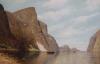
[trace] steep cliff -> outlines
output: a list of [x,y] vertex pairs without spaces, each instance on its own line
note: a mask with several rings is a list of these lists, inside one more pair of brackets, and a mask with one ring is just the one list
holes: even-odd
[[48,31],[47,26],[44,22],[40,21],[38,21],[40,24],[40,28],[41,26],[42,31],[44,34],[48,34]]
[[49,52],[58,52],[59,50],[59,48],[56,41],[54,37],[48,34],[45,34],[45,35],[47,42],[48,46],[49,45],[47,49],[48,49]]
[[28,8],[26,8],[18,11],[14,13],[7,12],[7,14],[9,22],[10,28],[12,33],[18,40],[22,40],[24,43],[26,48],[30,50],[34,49],[35,48],[41,50],[39,51],[54,52],[58,51],[58,45],[56,43],[55,39],[49,35],[48,36],[47,26],[46,24],[42,22],[37,19],[37,15],[35,9],[36,8],[30,7]]
[[93,51],[99,58],[100,56],[100,29],[96,34],[95,44],[94,45]]
[[18,45],[19,46],[15,45],[19,43],[18,42],[20,43],[12,34],[10,30],[8,19],[8,18],[5,11],[4,10],[3,6],[1,4],[0,7],[0,50],[6,49],[4,50],[11,48],[16,48],[17,49],[21,47]]
[[96,34],[92,36],[90,40],[89,45],[87,49],[88,52],[92,52],[93,49],[96,41]]
[[5,11],[4,10],[3,6],[1,4],[0,6],[0,36],[10,36],[11,34],[9,27],[8,19]]
[[42,32],[46,42],[46,44],[49,46],[45,48],[50,52],[54,51],[55,52],[59,51],[59,48],[56,41],[54,37],[49,34],[48,35],[47,25],[41,21],[39,21],[41,29],[42,29]]
[[92,38],[90,42],[90,44],[88,48],[88,52],[89,52],[93,53],[96,59],[96,64],[99,64],[100,62],[100,30],[96,32],[96,33]]

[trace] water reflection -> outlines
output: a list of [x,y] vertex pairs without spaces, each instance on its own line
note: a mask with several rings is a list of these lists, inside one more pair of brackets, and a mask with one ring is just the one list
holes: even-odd
[[51,55],[50,53],[49,55],[46,53],[41,53],[36,57],[34,59],[34,55],[33,58],[25,59],[24,61],[26,62],[23,64],[46,64],[49,60],[50,62],[52,58],[56,57],[56,54]]
[[92,53],[92,58],[95,62],[95,64],[100,64],[100,58],[95,52],[93,55]]
[[[7,57],[8,62],[9,61],[15,61],[11,64],[46,64],[53,59],[57,57],[58,54],[56,53],[52,54],[44,53],[35,53],[31,52],[27,54],[26,52],[26,54],[14,52],[5,52],[7,53],[3,53],[3,55],[6,55],[2,57]],[[7,61],[6,63],[8,64]],[[6,60],[5,58],[4,60]],[[1,54],[1,53],[0,52],[0,54]],[[10,59],[11,60],[9,60],[9,59]],[[0,64],[1,64],[1,63],[0,62]]]
[[[32,53],[26,54],[23,55],[22,53],[18,54],[20,53],[12,52],[14,53],[6,53],[6,56],[9,56],[5,59],[9,59],[7,60],[13,63],[10,64],[97,64],[97,60],[98,62],[98,64],[100,64],[100,59],[98,59],[89,53],[83,52],[78,52],[72,53],[74,52],[69,53],[65,52],[61,53],[57,53],[56,55],[56,53],[54,54],[40,53],[35,53],[37,54]],[[8,64],[8,62],[4,61],[6,63],[4,64]],[[0,58],[2,58],[1,56]],[[5,60],[4,58],[3,60]],[[1,64],[1,60],[0,63]]]
[[64,52],[66,53],[60,53],[58,57],[57,55],[57,58],[51,63],[49,64],[94,64],[94,62],[90,60],[92,59],[89,57],[91,57],[88,53],[80,52],[72,53],[68,53]]

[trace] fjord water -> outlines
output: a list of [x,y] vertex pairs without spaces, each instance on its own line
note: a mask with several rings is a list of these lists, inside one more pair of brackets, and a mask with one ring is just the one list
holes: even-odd
[[[100,60],[100,59],[96,59],[92,54],[85,52],[69,52],[71,53],[66,52],[63,52],[59,53],[49,54],[45,53],[33,54],[31,53],[27,55],[27,53],[25,56],[19,57],[13,56],[9,56],[9,58],[7,59],[13,58],[15,62],[16,63],[11,63],[14,64],[97,64],[96,60]],[[9,63],[4,63],[7,64]],[[11,59],[10,61],[12,61]],[[100,64],[99,62],[98,64]]]

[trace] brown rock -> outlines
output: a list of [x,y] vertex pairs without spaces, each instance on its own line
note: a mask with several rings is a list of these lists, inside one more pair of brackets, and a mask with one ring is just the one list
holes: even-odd
[[3,6],[1,4],[0,6],[0,36],[10,36],[11,34],[9,27],[8,19],[5,11],[4,10]]
[[20,46],[15,44],[20,43],[12,34],[10,30],[8,19],[6,12],[5,13],[4,9],[2,5],[0,5],[0,49],[5,48],[9,48],[9,47],[18,49],[19,47],[20,49]]
[[89,45],[87,51],[90,52],[93,50],[95,43],[96,39],[96,35],[95,35],[91,37]]
[[41,28],[44,34],[47,34],[48,33],[47,26],[46,24],[41,21],[39,21]]
[[93,52],[96,53],[97,56],[100,57],[100,29],[96,34],[95,44],[94,45]]
[[49,45],[47,49],[50,51],[48,52],[58,52],[59,50],[59,48],[56,41],[53,36],[49,35],[50,34],[45,34],[45,35],[47,42],[48,46]]
[[94,55],[96,59],[96,64],[100,64],[100,30],[98,31],[97,31],[94,38],[92,36],[92,43],[90,40],[90,45],[93,45],[88,47],[89,50],[88,51],[94,54]]
[[[35,9],[36,8],[31,7],[29,8],[23,9],[14,13],[15,17],[20,21],[18,21],[19,25],[19,27],[21,30],[19,31],[22,31],[18,33],[22,36],[21,37],[21,39],[26,40],[27,44],[29,45],[29,44],[36,48],[37,48],[37,42],[44,44],[46,44],[43,46],[47,46],[43,35],[42,30],[39,23],[37,19],[37,15]],[[18,26],[14,26],[17,27],[18,27]],[[16,21],[15,20],[15,22],[16,22]],[[20,33],[21,33],[21,34],[20,34]],[[20,37],[20,36],[19,36],[19,37]]]
[[[36,8],[31,7],[29,8],[23,9],[18,11],[14,13],[11,13],[7,12],[8,17],[9,21],[10,28],[13,35],[17,37],[16,38],[19,40],[22,40],[27,48],[29,49],[36,48],[40,50],[40,51],[44,51],[40,49],[41,45],[43,50],[43,48],[46,49],[48,51],[54,51],[59,49],[57,49],[58,47],[54,38],[50,36],[48,36],[47,25],[46,24],[42,22],[37,20],[37,15],[35,9]],[[50,40],[51,37],[52,40]]]
[[16,19],[14,15],[10,12],[6,11],[8,12],[6,12],[8,17],[9,22],[9,26],[12,33],[17,39],[22,39],[20,38],[19,37],[19,36],[22,37],[21,35],[21,33],[22,35],[21,30],[19,26],[19,20]]
[[53,36],[52,36],[48,34],[47,25],[44,23],[40,21],[39,20],[40,28],[41,29],[42,29],[41,33],[42,33],[44,40],[45,38],[46,44],[47,45],[43,44],[48,51],[49,52],[57,52],[59,48],[56,41]]
[[[35,49],[34,40],[35,39],[29,38],[34,36],[30,34],[33,32],[32,31],[31,28],[33,27],[30,28],[29,24],[26,22],[26,23],[22,21],[23,19],[27,20],[24,18],[20,19],[22,20],[18,19],[22,16],[19,15],[19,17],[16,15],[12,14],[14,13],[7,12],[7,14],[8,18],[11,31],[14,36],[19,40],[23,42],[23,46],[21,45],[23,47],[27,50],[29,48],[33,46]],[[27,28],[28,25],[29,28]],[[17,16],[18,18],[15,17]],[[30,24],[32,24],[31,22]],[[17,13],[17,12],[16,11],[16,13]],[[33,43],[33,44],[32,45],[32,43]]]

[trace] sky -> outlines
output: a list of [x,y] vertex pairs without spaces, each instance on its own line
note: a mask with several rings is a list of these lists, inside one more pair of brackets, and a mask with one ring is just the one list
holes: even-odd
[[100,29],[100,0],[0,0],[0,3],[4,5],[6,11],[7,10],[13,12],[14,12],[21,9],[29,7],[34,7],[36,8],[37,16],[38,14],[38,19],[44,22],[48,25],[48,32],[55,37],[56,40],[59,46],[68,45],[71,47],[69,48],[76,48],[80,50],[84,50],[83,51],[87,49],[90,39],[96,32],[96,31]]

